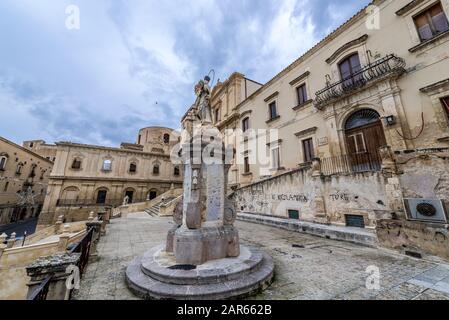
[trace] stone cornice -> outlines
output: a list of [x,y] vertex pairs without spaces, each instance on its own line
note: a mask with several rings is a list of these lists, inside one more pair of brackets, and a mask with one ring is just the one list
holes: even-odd
[[309,128],[305,130],[303,130],[299,132],[295,133],[295,136],[299,138],[302,137],[312,134],[315,134],[318,129],[317,127],[312,127],[310,128]]
[[412,1],[397,11],[396,10],[396,15],[401,16],[405,15],[406,14],[415,8],[419,5],[423,3],[426,0],[414,0]]
[[166,183],[183,184],[182,180],[176,181],[172,180],[153,179],[121,178],[116,178],[94,177],[87,177],[65,176],[52,176],[49,178],[52,185],[56,182],[71,181],[81,181],[85,183],[84,181],[94,182],[99,181],[105,182],[120,183],[126,183],[130,182],[139,183],[149,183],[147,184],[156,183]]
[[301,75],[290,82],[289,84],[292,86],[296,85],[296,84],[306,78],[311,74],[309,73],[311,72],[307,71]]
[[240,119],[241,119],[247,116],[248,115],[252,114],[252,110],[247,110],[240,114]]
[[351,41],[345,44],[338,49],[327,59],[326,58],[326,63],[331,64],[336,60],[338,56],[339,56],[344,52],[349,49],[355,46],[365,43],[368,38],[368,37],[367,33],[359,38]]
[[449,87],[449,78],[432,84],[427,86],[420,89],[421,92],[426,93],[431,93],[436,91],[440,89],[445,87]]
[[266,102],[267,102],[273,99],[279,95],[279,91],[277,91],[275,92],[263,100]]
[[136,150],[108,147],[91,145],[74,143],[68,142],[57,142],[56,144],[57,146],[81,149],[86,149],[97,150],[108,151],[125,154],[133,154],[147,156],[151,156],[163,158],[170,158],[170,155],[140,151]]

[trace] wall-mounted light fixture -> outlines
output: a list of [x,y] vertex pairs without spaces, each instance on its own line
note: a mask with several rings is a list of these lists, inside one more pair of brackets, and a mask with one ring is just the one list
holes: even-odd
[[396,124],[396,117],[393,115],[389,115],[391,116],[388,116],[384,119],[386,119],[386,122],[388,126],[391,126]]

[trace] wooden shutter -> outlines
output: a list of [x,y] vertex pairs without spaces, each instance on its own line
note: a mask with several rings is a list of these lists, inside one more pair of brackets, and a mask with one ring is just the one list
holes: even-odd
[[311,162],[315,156],[314,153],[313,139],[311,137],[310,139],[304,140],[303,143],[304,158],[304,162]]
[[449,120],[449,97],[446,97],[441,99],[443,106],[446,115],[448,120]]

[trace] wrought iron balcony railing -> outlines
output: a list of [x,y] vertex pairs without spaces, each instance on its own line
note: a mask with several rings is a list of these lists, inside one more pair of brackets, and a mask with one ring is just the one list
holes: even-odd
[[406,64],[405,60],[392,54],[367,65],[359,71],[350,76],[335,83],[328,83],[326,87],[316,93],[315,106],[319,109],[330,103],[347,95],[363,87],[369,83],[387,76],[400,75],[405,72],[405,68]]

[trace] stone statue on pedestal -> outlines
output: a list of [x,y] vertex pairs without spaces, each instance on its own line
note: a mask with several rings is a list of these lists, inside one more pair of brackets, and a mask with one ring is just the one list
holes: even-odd
[[[205,77],[195,88],[197,98],[193,109],[196,114],[188,122],[193,126],[192,135],[182,142],[181,158],[184,165],[184,179],[182,199],[174,210],[174,225],[168,233],[165,245],[153,248],[142,257],[136,258],[127,268],[126,275],[128,286],[136,295],[150,299],[222,299],[242,297],[264,289],[272,282],[274,266],[271,257],[256,248],[240,246],[239,233],[234,224],[236,217],[236,209],[234,201],[227,196],[228,176],[234,149],[225,147],[218,129],[212,125],[211,116],[209,77]],[[192,124],[197,118],[202,122]]]
[[206,76],[203,81],[201,79],[195,87],[195,93],[197,97],[196,101],[194,105],[197,118],[201,121],[202,124],[208,124],[212,123],[212,115],[210,102],[211,96],[211,89],[209,85],[210,77]]

